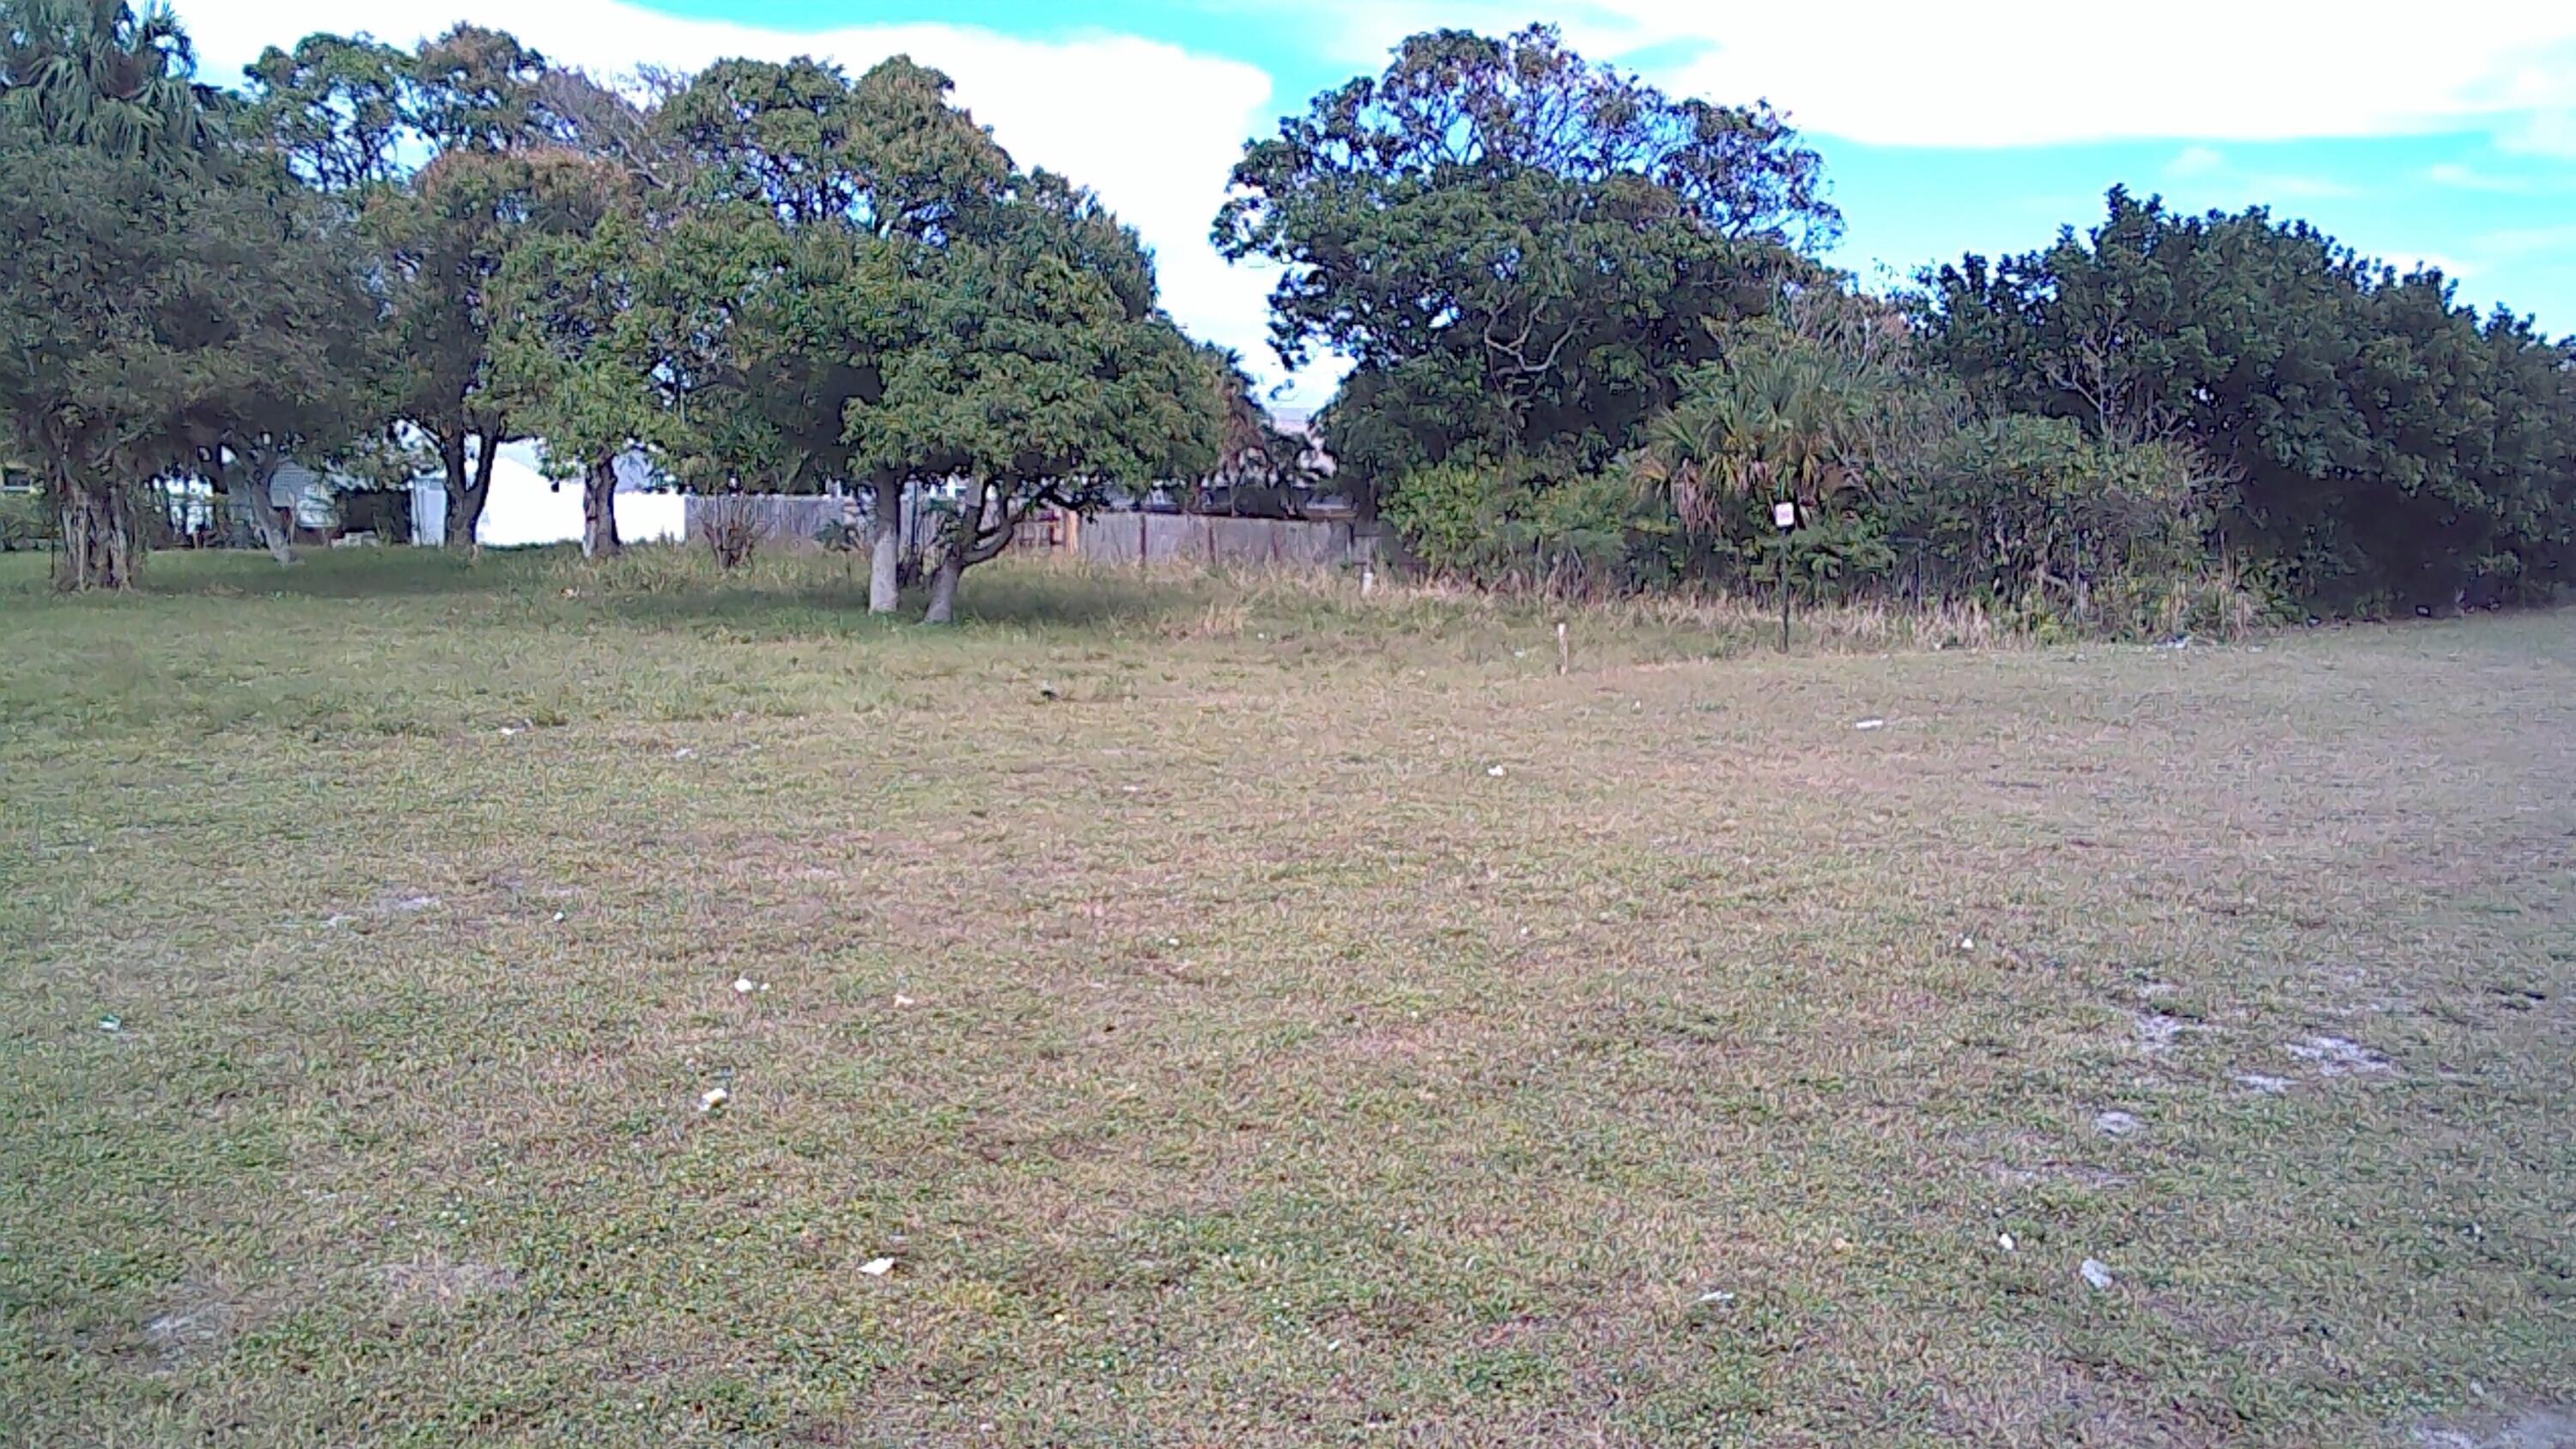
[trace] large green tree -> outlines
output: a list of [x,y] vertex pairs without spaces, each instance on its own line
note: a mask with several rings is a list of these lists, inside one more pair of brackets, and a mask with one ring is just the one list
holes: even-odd
[[853,410],[849,429],[868,465],[961,482],[942,530],[925,619],[948,622],[964,572],[1006,550],[1019,525],[1040,506],[1089,512],[1122,487],[1135,491],[1167,479],[1195,477],[1215,467],[1223,444],[1224,406],[1201,354],[1157,306],[1152,265],[1137,239],[1087,193],[1042,170],[1016,185],[987,239],[923,253],[901,300],[904,346],[889,356],[882,396]]
[[753,471],[787,492],[850,485],[871,499],[871,610],[884,613],[897,607],[900,503],[905,486],[929,481],[909,461],[869,436],[862,422],[882,404],[890,355],[908,343],[891,309],[911,269],[931,264],[950,247],[991,235],[1013,173],[1009,158],[966,113],[950,105],[948,77],[897,56],[852,79],[837,67],[804,58],[782,64],[733,59],[712,65],[661,109],[659,127],[690,174],[685,186],[702,221],[674,229],[666,249],[664,305],[720,320],[672,369],[690,383],[697,417],[732,472]]
[[505,32],[462,24],[405,52],[358,36],[310,35],[290,50],[272,48],[249,68],[253,122],[302,180],[356,209],[387,294],[386,370],[377,381],[382,410],[424,439],[446,475],[451,544],[471,547],[502,444],[530,433],[493,377],[494,314],[487,295],[513,248],[532,237],[583,232],[614,203],[584,145],[602,113],[590,104],[600,88],[561,70]]
[[2482,317],[2455,303],[2445,278],[2368,263],[2305,224],[2277,222],[2263,209],[2191,217],[2114,189],[2104,222],[2083,235],[2067,229],[2050,248],[1992,261],[1974,255],[1928,274],[1927,341],[1989,407],[2071,418],[2109,440],[2187,439],[2231,477],[2220,526],[2232,550],[2279,567],[2293,592],[2315,600],[2437,603],[2549,592],[2565,581],[2576,524],[2576,376],[2568,350],[2506,312]]
[[284,179],[209,167],[166,169],[132,155],[40,141],[0,128],[0,307],[0,407],[14,442],[42,469],[61,522],[57,582],[67,588],[128,586],[142,561],[133,512],[139,485],[170,473],[205,471],[256,499],[255,520],[275,521],[244,479],[265,484],[275,453],[292,442],[333,441],[344,423],[335,403],[373,310],[349,251]]
[[0,6],[0,171],[9,261],[0,282],[0,398],[15,445],[42,467],[62,531],[59,582],[70,588],[129,585],[142,560],[133,520],[137,487],[164,474],[195,472],[222,484],[284,558],[286,542],[265,486],[287,450],[329,451],[361,417],[349,381],[364,375],[377,305],[350,237],[269,153],[220,121],[235,105],[193,84],[188,39],[166,12],[97,1],[23,0]]
[[1271,298],[1273,346],[1290,367],[1325,349],[1350,359],[1354,369],[1321,422],[1337,460],[1364,488],[1458,452],[1554,451],[1597,463],[1632,444],[1643,421],[1671,399],[1677,376],[1716,354],[1711,326],[1762,311],[1777,280],[1838,232],[1840,216],[1824,198],[1819,159],[1767,105],[1732,107],[1669,97],[1630,75],[1582,60],[1547,26],[1499,40],[1452,29],[1405,40],[1386,71],[1322,93],[1270,138],[1247,145],[1213,235],[1229,258],[1265,260],[1282,268]]

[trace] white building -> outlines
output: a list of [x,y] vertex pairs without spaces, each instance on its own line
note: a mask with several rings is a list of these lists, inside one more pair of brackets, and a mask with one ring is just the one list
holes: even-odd
[[[580,480],[555,480],[544,475],[542,443],[525,442],[502,445],[495,460],[490,487],[476,530],[476,540],[486,547],[513,547],[578,542],[583,534],[583,495]],[[652,491],[661,480],[641,454],[620,457],[614,506],[620,539],[628,543],[682,540],[685,536],[685,500],[677,493]],[[414,543],[433,547],[446,542],[447,494],[443,476],[429,473],[412,484]]]

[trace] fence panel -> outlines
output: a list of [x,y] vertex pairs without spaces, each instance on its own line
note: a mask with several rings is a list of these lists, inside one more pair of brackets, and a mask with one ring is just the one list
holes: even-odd
[[688,495],[685,504],[685,524],[688,537],[698,538],[705,521],[719,509],[737,509],[749,518],[761,543],[772,547],[817,546],[818,536],[827,525],[840,521],[844,515],[844,501],[838,497],[744,494],[740,495]]
[[1139,512],[1101,514],[1080,523],[1077,533],[1080,557],[1089,562],[1111,565],[1191,563],[1214,567],[1266,567],[1319,570],[1356,564],[1376,557],[1376,538],[1348,522],[1257,519],[1223,516]]

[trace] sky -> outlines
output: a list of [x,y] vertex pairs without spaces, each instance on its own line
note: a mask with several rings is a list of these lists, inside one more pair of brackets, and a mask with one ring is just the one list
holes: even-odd
[[2439,266],[2480,310],[2503,304],[2553,334],[2576,333],[2576,4],[2566,0],[2451,0],[2446,5],[2172,0],[2151,8],[1996,0],[1972,10],[1897,0],[1179,0],[520,0],[178,0],[207,79],[230,82],[263,47],[324,30],[408,43],[463,18],[512,31],[553,59],[613,77],[644,63],[693,68],[724,55],[830,57],[856,71],[897,52],[950,74],[962,104],[1024,165],[1046,165],[1094,188],[1154,249],[1166,307],[1193,334],[1238,349],[1281,406],[1320,406],[1340,373],[1329,360],[1290,376],[1266,344],[1267,272],[1219,259],[1206,237],[1241,146],[1330,86],[1380,69],[1405,34],[1452,25],[1499,34],[1538,19],[1558,25],[1581,54],[1622,64],[1675,94],[1779,106],[1820,153],[1847,231],[1832,260],[1878,288],[1900,283],[1925,263],[2044,247],[2062,225],[2090,226],[2115,182],[2190,210],[2258,205],[2314,223],[2366,256]]

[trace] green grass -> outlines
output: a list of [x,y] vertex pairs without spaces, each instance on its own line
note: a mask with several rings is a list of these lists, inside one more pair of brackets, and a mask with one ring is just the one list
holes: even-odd
[[0,1438],[33,1444],[306,1443],[2417,1443],[2420,1430],[2495,1435],[2576,1404],[2576,1114],[2568,1094],[2576,962],[2576,616],[2304,632],[2220,647],[1932,648],[1983,628],[1846,615],[1809,621],[1797,656],[1766,654],[1762,609],[1551,610],[1330,585],[979,569],[951,632],[867,620],[838,561],[771,559],[730,585],[687,561],[387,555],[160,558],[139,597],[56,601],[29,558],[0,566]]

